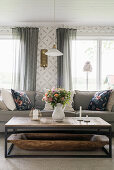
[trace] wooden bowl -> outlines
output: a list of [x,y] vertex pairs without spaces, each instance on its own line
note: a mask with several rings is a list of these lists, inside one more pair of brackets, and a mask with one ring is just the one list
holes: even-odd
[[8,142],[11,143],[15,144],[18,147],[22,149],[29,150],[49,151],[86,151],[95,150],[101,148],[106,145],[109,144],[109,138],[103,135],[96,135],[86,134],[88,135],[72,134],[54,133],[24,133],[21,134],[13,134],[8,138]]

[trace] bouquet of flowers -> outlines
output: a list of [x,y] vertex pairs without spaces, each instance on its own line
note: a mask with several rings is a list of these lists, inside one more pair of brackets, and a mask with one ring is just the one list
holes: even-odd
[[47,94],[46,92],[44,98],[43,96],[43,101],[45,101],[51,104],[53,108],[58,104],[56,103],[60,103],[64,106],[68,103],[70,99],[71,93],[70,91],[66,91],[65,89],[57,88],[53,88],[50,90],[48,90]]

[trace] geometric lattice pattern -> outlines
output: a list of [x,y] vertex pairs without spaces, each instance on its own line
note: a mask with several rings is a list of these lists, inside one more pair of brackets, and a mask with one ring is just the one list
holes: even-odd
[[57,57],[49,57],[48,55],[48,67],[45,68],[45,69],[42,67],[40,67],[40,55],[41,49],[47,49],[52,48],[54,42],[54,38],[56,33],[56,29],[55,28],[51,26],[51,27],[42,26],[41,28],[40,26],[39,36],[38,47],[38,51],[37,68],[37,72],[36,83],[36,87],[37,91],[43,91],[44,88],[49,88],[56,87],[57,85]]

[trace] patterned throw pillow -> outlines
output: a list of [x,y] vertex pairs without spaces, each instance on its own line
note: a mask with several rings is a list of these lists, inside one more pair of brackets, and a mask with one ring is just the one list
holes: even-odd
[[30,100],[26,94],[27,93],[22,92],[18,92],[12,89],[11,90],[14,101],[16,105],[17,110],[30,110],[32,107],[31,101]]
[[104,111],[106,108],[107,103],[111,93],[111,90],[106,90],[102,91],[95,93],[94,97],[92,98],[89,104],[88,109],[89,110],[91,110]]

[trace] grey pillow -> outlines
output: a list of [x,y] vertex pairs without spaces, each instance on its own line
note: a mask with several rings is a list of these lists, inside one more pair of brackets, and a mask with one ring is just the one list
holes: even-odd
[[43,101],[42,100],[44,93],[42,92],[36,92],[35,99],[35,108],[41,110],[43,110],[45,106],[45,102]]
[[75,92],[73,102],[74,100],[73,105],[74,110],[79,110],[79,109],[81,105],[83,110],[88,110],[88,106],[90,102],[90,101],[94,95],[95,93],[95,91],[80,91],[76,90]]
[[114,112],[114,106],[113,104],[111,111],[112,112]]
[[34,107],[35,103],[35,91],[25,91],[25,92],[29,98],[32,104],[32,107]]

